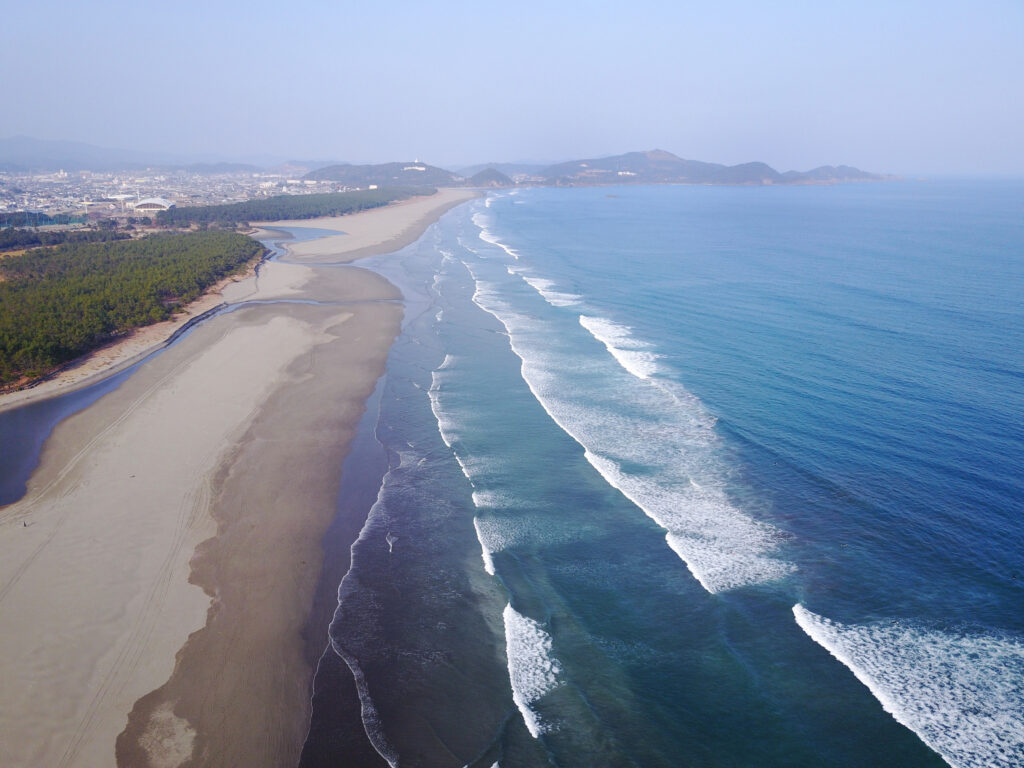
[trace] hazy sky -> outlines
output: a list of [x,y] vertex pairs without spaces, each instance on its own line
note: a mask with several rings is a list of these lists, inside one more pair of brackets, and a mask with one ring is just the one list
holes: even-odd
[[875,171],[905,173],[1024,173],[1024,1],[889,2],[535,2],[531,0],[444,2],[290,0],[286,2],[35,0],[6,4],[0,18],[0,135],[75,140],[106,146],[237,158],[259,156],[368,162],[417,158],[448,167],[494,160],[559,160],[658,147],[689,158],[728,163],[762,160],[781,170],[845,163]]

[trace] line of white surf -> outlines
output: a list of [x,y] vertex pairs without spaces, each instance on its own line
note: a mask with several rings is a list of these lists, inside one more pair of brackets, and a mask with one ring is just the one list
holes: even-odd
[[[534,396],[556,424],[583,447],[587,459],[609,484],[617,489],[667,532],[666,541],[704,588],[713,593],[778,579],[795,570],[795,565],[773,556],[781,534],[769,524],[754,520],[732,504],[716,476],[711,446],[715,438],[709,427],[712,423],[694,396],[680,397],[642,377],[635,377],[633,390],[605,397],[600,406],[582,406],[571,394],[579,375],[575,363],[544,352],[537,346],[561,331],[532,315],[515,311],[502,294],[502,286],[484,280],[473,263],[463,262],[475,285],[473,302],[504,325],[513,352],[521,359],[521,375]],[[647,419],[640,423],[625,415],[626,408],[648,407]],[[624,469],[625,465],[646,467],[642,473]]]
[[896,720],[911,730],[955,768],[1018,768],[1024,765],[1024,645],[1016,639],[958,634],[924,628],[909,622],[893,621],[862,625],[843,624],[818,615],[798,604],[792,609],[797,623],[811,638],[852,671]]
[[561,666],[552,653],[552,639],[540,623],[519,613],[508,604],[503,613],[506,641],[507,660],[514,701],[521,713],[531,735],[536,739],[551,727],[536,710],[535,705],[541,698],[560,684]]
[[640,379],[648,379],[657,372],[658,355],[651,351],[650,345],[635,338],[628,327],[600,317],[581,315],[579,319],[580,324],[591,333],[594,338],[603,344],[608,351],[625,370]]

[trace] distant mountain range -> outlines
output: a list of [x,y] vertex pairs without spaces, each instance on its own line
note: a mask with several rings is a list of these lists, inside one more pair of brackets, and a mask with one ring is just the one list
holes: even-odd
[[299,177],[309,172],[330,166],[348,164],[338,160],[289,160],[289,161],[268,167],[264,170],[274,173],[281,173],[295,177]]
[[459,176],[468,178],[487,170],[494,170],[509,177],[520,176],[535,176],[551,163],[505,162],[499,163],[484,163],[455,169]]
[[751,162],[733,166],[683,159],[663,149],[644,152],[634,152],[606,158],[579,160],[556,164],[540,170],[537,175],[550,184],[563,185],[632,184],[672,183],[750,185],[789,184],[822,184],[855,181],[879,181],[885,177],[847,166],[822,166],[806,172],[788,171],[782,174],[762,162]]
[[0,140],[0,169],[14,172],[64,170],[72,171],[87,170],[128,169],[145,167],[160,162],[173,162],[180,159],[156,153],[142,153],[104,148],[80,142],[64,141],[48,141],[19,136]]
[[196,159],[162,153],[146,153],[103,148],[79,142],[37,140],[25,137],[0,139],[0,171],[94,170],[101,171],[150,169],[208,174],[257,172],[264,170],[312,180],[331,180],[351,187],[380,186],[509,186],[514,183],[511,177],[531,183],[561,186],[664,183],[754,185],[791,184],[827,184],[858,181],[877,181],[889,178],[847,166],[822,166],[805,172],[789,171],[781,173],[760,161],[731,166],[685,159],[663,150],[630,153],[609,157],[567,161],[544,167],[527,163],[496,163],[462,168],[456,173],[418,161],[363,165],[325,161],[291,161],[274,165],[236,162],[196,162]]
[[417,161],[364,165],[344,164],[334,165],[311,171],[304,176],[306,180],[333,181],[354,187],[361,187],[373,184],[380,186],[453,186],[461,183],[462,179],[449,171]]
[[[462,176],[437,167],[418,162],[369,165],[335,165],[307,173],[305,179],[336,181],[351,186],[381,185],[428,186],[447,186],[460,185],[498,187],[514,185],[509,172],[526,178],[529,183],[565,186],[668,183],[730,185],[821,184],[859,181],[878,181],[888,178],[847,166],[822,166],[806,172],[790,171],[782,173],[759,161],[732,166],[683,159],[662,149],[603,158],[568,161],[543,168],[531,167],[525,171],[520,164],[498,164],[462,169]],[[465,177],[468,171],[474,172],[470,179]]]
[[81,171],[133,171],[151,169],[209,174],[256,172],[262,167],[254,163],[226,162],[163,152],[147,152],[106,148],[81,142],[42,140],[19,136],[0,139],[0,171],[16,172]]

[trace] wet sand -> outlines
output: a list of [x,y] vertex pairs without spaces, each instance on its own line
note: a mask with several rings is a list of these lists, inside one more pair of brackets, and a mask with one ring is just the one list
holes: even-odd
[[458,190],[340,219],[295,222],[295,226],[344,229],[358,234],[296,244],[296,263],[266,263],[259,276],[225,287],[223,301],[309,297],[325,304],[257,303],[214,317],[143,366],[122,386],[55,428],[24,498],[0,511],[0,763],[6,766],[102,766],[116,763],[123,766],[295,765],[308,724],[312,668],[305,636],[323,558],[322,539],[336,512],[341,463],[402,321],[397,289],[365,269],[318,269],[315,264],[346,261],[355,253],[386,252],[415,239],[439,214],[474,193]]

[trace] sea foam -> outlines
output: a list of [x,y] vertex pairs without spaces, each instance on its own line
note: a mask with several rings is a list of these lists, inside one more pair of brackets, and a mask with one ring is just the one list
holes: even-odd
[[499,282],[487,281],[480,274],[485,264],[465,264],[475,282],[474,302],[501,322],[508,334],[511,348],[522,362],[521,373],[528,387],[552,420],[584,448],[587,459],[604,478],[665,530],[667,543],[706,590],[713,593],[782,578],[796,569],[794,565],[775,556],[782,532],[745,514],[729,499],[723,478],[728,472],[717,457],[717,437],[713,428],[715,422],[695,396],[653,380],[621,373],[621,361],[612,369],[603,359],[584,354],[557,320],[547,320],[514,309]]
[[751,584],[781,579],[794,570],[793,564],[770,556],[780,536],[775,529],[743,514],[733,506],[720,488],[666,478],[666,473],[660,473],[652,479],[623,472],[615,461],[588,450],[584,453],[588,461],[611,485],[619,490],[667,532],[666,540],[671,549],[684,561],[691,573],[708,592],[715,593]]
[[911,730],[955,768],[1014,767],[1024,765],[1024,643],[1016,639],[943,632],[896,620],[866,625],[846,625],[815,614],[798,604],[792,609],[797,623],[806,633],[852,671],[896,720]]
[[568,307],[579,306],[583,301],[583,297],[577,294],[558,289],[557,284],[552,280],[537,275],[528,268],[510,264],[505,266],[508,274],[519,277],[529,285],[543,298],[551,305],[557,307]]
[[435,418],[442,441],[452,452],[463,474],[473,487],[474,483],[473,476],[479,472],[471,467],[472,460],[466,457],[463,452],[456,448],[461,432],[461,426],[458,420],[444,408],[441,399],[441,391],[449,370],[455,362],[455,358],[449,354],[445,358],[440,367],[432,372],[431,376],[432,382],[428,392],[432,412]]
[[520,277],[533,288],[551,305],[557,307],[567,307],[576,306],[581,303],[582,297],[576,294],[558,290],[554,281],[544,278],[531,275],[521,272]]
[[657,372],[658,355],[650,351],[650,345],[635,338],[630,328],[612,321],[596,317],[581,315],[579,319],[580,324],[590,332],[596,340],[602,343],[625,370],[640,379],[648,379]]
[[540,623],[519,613],[508,604],[503,612],[508,668],[514,701],[521,713],[531,735],[536,738],[551,728],[533,707],[543,696],[560,685],[561,666],[552,654],[552,639]]
[[361,717],[366,735],[372,746],[388,764],[392,768],[397,768],[400,756],[384,735],[382,720],[369,693],[365,676],[358,662],[352,655],[347,653],[332,640],[331,645],[333,650],[346,664],[352,673],[360,702]]
[[[480,544],[485,571],[492,576],[496,575],[493,559],[493,553],[505,548],[507,543],[500,527],[491,518],[483,519],[479,516],[475,516],[473,522],[475,531]],[[473,490],[472,497],[475,508],[483,510],[490,509],[502,505],[506,500],[498,494],[491,491]]]
[[482,554],[482,558],[485,570],[491,576],[495,576],[495,570],[492,556],[493,551],[488,544],[487,538],[483,532],[481,527],[479,518],[474,518],[473,522],[478,540],[481,546]]
[[457,439],[458,431],[457,425],[451,417],[442,410],[439,399],[439,393],[442,377],[439,370],[432,372],[432,383],[428,393],[433,413],[437,422],[440,435],[443,441],[448,448],[452,447],[453,442]]
[[495,246],[501,249],[509,256],[516,260],[520,258],[519,253],[514,249],[501,242],[493,233],[489,228],[490,221],[486,215],[481,212],[478,212],[472,215],[472,220],[479,230],[478,236],[480,240]]

